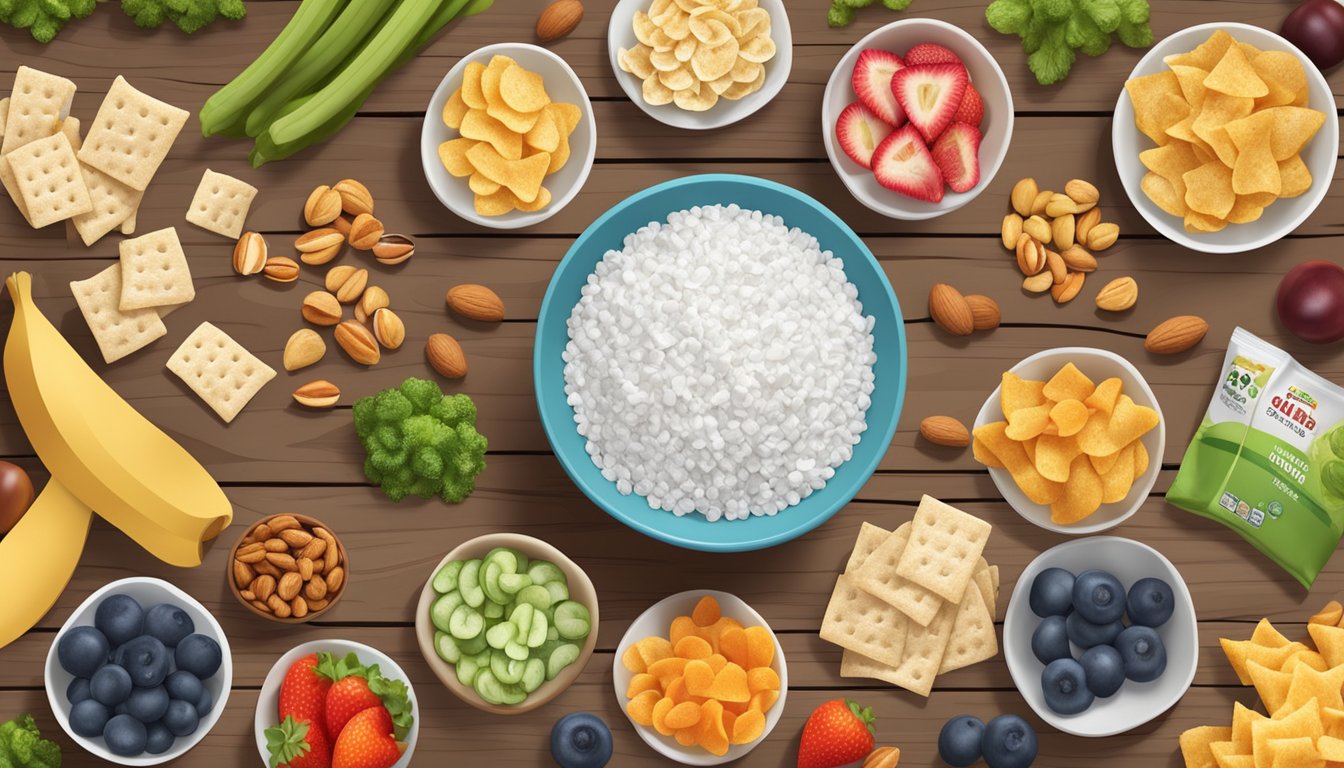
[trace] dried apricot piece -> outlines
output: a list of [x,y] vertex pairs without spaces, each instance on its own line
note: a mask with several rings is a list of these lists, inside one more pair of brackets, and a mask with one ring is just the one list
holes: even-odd
[[653,714],[656,704],[663,699],[662,693],[650,690],[642,692],[630,701],[627,706],[627,712],[632,720],[640,725],[653,726]]
[[692,613],[692,618],[695,624],[700,627],[709,627],[719,620],[721,615],[719,602],[712,596],[706,595],[699,600]]
[[731,744],[748,744],[758,739],[763,735],[765,726],[765,715],[759,711],[752,709],[736,718],[731,733]]
[[699,636],[688,636],[680,639],[674,646],[674,653],[678,657],[690,660],[708,658],[714,652],[709,642]]

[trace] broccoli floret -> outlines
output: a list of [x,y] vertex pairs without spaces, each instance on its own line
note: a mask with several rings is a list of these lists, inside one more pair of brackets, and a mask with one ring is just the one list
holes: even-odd
[[170,20],[184,32],[190,34],[208,25],[221,16],[231,20],[239,20],[245,16],[246,10],[242,0],[121,0],[122,11],[130,16],[135,24],[143,28],[156,28],[166,20]]
[[[827,24],[832,27],[844,27],[853,22],[857,9],[873,5],[876,0],[833,0],[827,14]],[[882,0],[882,5],[893,11],[902,11],[909,7],[913,0]]]
[[1148,0],[993,0],[986,9],[986,20],[998,33],[1018,35],[1028,56],[1028,66],[1042,85],[1055,84],[1067,77],[1076,59],[1077,49],[1090,56],[1100,56],[1110,48],[1112,33],[1117,34],[1123,43],[1131,47],[1146,47],[1153,43],[1153,35],[1148,23],[1151,12]]
[[28,29],[33,38],[41,43],[49,43],[69,20],[83,18],[91,14],[96,6],[95,0],[0,0],[0,21],[18,29]]
[[55,742],[43,739],[31,715],[23,715],[0,726],[0,767],[9,768],[59,768],[61,764],[61,755],[59,747]]
[[986,18],[991,27],[1002,34],[1023,34],[1031,24],[1033,15],[1030,0],[995,0],[988,7],[986,11]]
[[474,478],[484,469],[487,440],[476,429],[477,410],[472,400],[464,394],[445,396],[437,384],[429,380],[410,378],[400,386],[357,401],[353,409],[356,432],[367,453],[364,470],[370,482],[379,484],[389,499],[398,502],[410,495],[426,498],[437,496],[450,503],[462,502],[474,489]]

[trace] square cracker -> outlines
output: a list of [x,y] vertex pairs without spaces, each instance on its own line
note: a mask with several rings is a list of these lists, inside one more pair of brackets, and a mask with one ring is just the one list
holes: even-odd
[[0,98],[0,140],[1,140],[6,129],[7,123],[7,118],[10,100],[9,96],[8,97]]
[[92,204],[81,174],[74,150],[65,134],[57,133],[45,138],[30,142],[6,155],[31,225],[36,229],[92,210]]
[[896,574],[931,591],[954,605],[960,604],[992,529],[990,524],[926,495],[922,499],[914,517],[909,543],[896,566]]
[[994,588],[988,565],[977,570],[973,575],[973,581],[979,590],[989,612],[992,618],[996,616],[997,600],[997,593]]
[[859,587],[875,597],[897,608],[919,626],[928,626],[941,607],[944,600],[937,595],[896,574],[896,567],[906,547],[912,528],[910,522],[901,526],[874,551],[854,575],[855,582]]
[[186,220],[206,230],[234,239],[240,237],[250,206],[258,191],[255,187],[233,177],[206,169],[186,215]]
[[986,601],[976,584],[967,589],[952,624],[950,639],[937,672],[942,674],[993,658],[999,652],[993,619]]
[[191,334],[173,354],[167,364],[168,369],[177,375],[226,422],[231,422],[264,385],[276,376],[276,372],[217,327],[205,321]]
[[867,558],[892,534],[880,527],[864,521],[846,566],[844,573],[849,574],[856,572]]
[[903,645],[902,657],[899,663],[893,664],[846,650],[842,657],[841,677],[864,677],[880,680],[906,689],[925,697],[929,695],[947,646],[956,612],[951,604],[945,604],[928,628],[923,628],[910,623]]
[[0,186],[3,186],[15,206],[28,224],[32,227],[32,221],[17,184],[17,180],[14,174],[7,156],[0,155]]
[[895,665],[902,657],[907,618],[896,609],[860,589],[849,575],[840,575],[827,607],[820,633],[821,639],[880,662]]
[[128,236],[135,233],[137,221],[137,216],[139,204],[137,203],[136,207],[131,212],[127,219],[120,225],[120,234]]
[[124,310],[179,304],[193,300],[195,295],[190,270],[175,228],[172,227],[120,242],[121,267],[123,272],[123,288],[120,307]]
[[73,217],[73,224],[85,245],[90,246],[133,216],[140,203],[143,193],[127,186],[96,169],[80,164],[81,173],[92,203],[92,208],[89,212]]
[[0,154],[7,154],[33,141],[49,137],[58,130],[60,122],[68,112],[76,89],[75,84],[70,80],[21,65],[17,71],[4,128],[3,139],[0,143]]
[[119,264],[113,264],[96,275],[83,281],[72,281],[69,285],[77,303],[97,343],[106,363],[110,364],[144,347],[166,334],[166,328],[159,315],[153,309],[141,309],[124,312],[119,309],[122,276]]
[[132,188],[143,191],[163,161],[189,116],[189,112],[153,98],[135,89],[123,77],[117,76],[87,133],[79,155],[80,160]]
[[64,119],[60,125],[59,132],[65,134],[75,152],[78,152],[82,146],[81,127],[81,123],[77,117],[71,116]]

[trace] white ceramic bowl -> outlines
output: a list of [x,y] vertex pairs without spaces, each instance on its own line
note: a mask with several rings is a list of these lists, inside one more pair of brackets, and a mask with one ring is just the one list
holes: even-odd
[[[718,600],[722,615],[738,620],[744,626],[769,626],[763,617],[740,598],[732,594],[714,590],[690,590],[667,597],[650,607],[634,620],[618,644],[613,665],[613,679],[616,699],[622,712],[626,712],[628,701],[625,695],[633,674],[622,664],[622,656],[632,644],[650,636],[667,637],[671,623],[678,616],[689,616],[701,597],[712,596]],[[779,676],[781,687],[779,699],[766,715],[765,729],[761,737],[750,744],[730,746],[728,752],[722,757],[715,756],[700,747],[682,747],[673,737],[664,737],[651,727],[642,726],[631,720],[631,726],[652,749],[668,759],[684,765],[711,766],[729,763],[742,758],[767,739],[781,718],[784,711],[789,687],[786,662],[778,637],[774,635],[775,651],[772,667]]]
[[[551,51],[534,45],[519,43],[503,43],[484,47],[462,58],[441,81],[428,104],[421,137],[421,158],[426,179],[435,195],[444,206],[463,219],[487,228],[509,230],[532,226],[547,220],[566,207],[582,189],[593,166],[597,145],[596,127],[591,102],[578,76],[564,60]],[[499,217],[480,216],[475,209],[475,194],[469,189],[466,178],[456,178],[447,172],[439,158],[438,147],[444,142],[460,137],[459,132],[447,126],[442,119],[443,108],[454,91],[461,87],[466,64],[475,61],[486,65],[494,55],[504,55],[512,58],[525,68],[543,76],[547,92],[553,101],[575,104],[582,113],[580,124],[569,138],[572,155],[565,167],[542,182],[553,195],[551,204],[537,212],[514,211]]]
[[1220,22],[1191,27],[1173,34],[1154,45],[1135,67],[1129,78],[1154,74],[1168,69],[1162,58],[1192,50],[1205,41],[1216,30],[1223,29],[1235,38],[1264,50],[1284,50],[1292,53],[1303,63],[1309,90],[1308,107],[1326,113],[1324,125],[1304,150],[1302,157],[1314,179],[1311,189],[1297,198],[1278,200],[1266,209],[1259,220],[1246,224],[1231,224],[1216,234],[1191,234],[1186,232],[1182,220],[1165,213],[1143,193],[1140,184],[1147,170],[1139,160],[1139,153],[1156,145],[1135,126],[1133,106],[1128,94],[1122,89],[1114,113],[1112,141],[1117,170],[1128,197],[1146,221],[1165,237],[1189,249],[1207,253],[1238,253],[1258,249],[1289,235],[1310,216],[1325,198],[1333,181],[1338,157],[1339,129],[1333,92],[1323,75],[1299,49],[1276,33],[1247,24]]
[[671,103],[658,106],[649,105],[643,98],[641,80],[621,69],[618,59],[620,49],[633,47],[639,42],[634,33],[633,20],[636,11],[648,11],[652,0],[619,0],[612,10],[608,32],[608,51],[611,66],[617,80],[631,101],[651,117],[672,127],[695,130],[707,130],[721,128],[743,120],[758,111],[775,98],[783,88],[791,72],[793,56],[791,28],[783,0],[759,0],[759,6],[768,11],[771,17],[771,37],[776,44],[777,52],[774,58],[764,64],[766,75],[763,88],[737,101],[721,99],[710,109],[704,112],[692,112],[684,110]]
[[[1065,733],[1086,737],[1106,737],[1129,731],[1151,720],[1177,703],[1191,686],[1197,666],[1199,647],[1196,619],[1192,598],[1178,569],[1159,552],[1143,543],[1120,537],[1100,536],[1065,542],[1042,553],[1029,563],[1018,579],[1005,615],[1004,655],[1015,686],[1037,715],[1050,725]],[[1142,578],[1157,577],[1171,585],[1176,605],[1171,619],[1157,630],[1168,656],[1164,674],[1156,680],[1145,684],[1126,680],[1116,695],[1096,699],[1091,707],[1079,715],[1058,715],[1046,706],[1041,681],[1043,666],[1031,650],[1031,637],[1041,620],[1029,609],[1030,584],[1041,571],[1054,566],[1077,574],[1090,569],[1101,569],[1114,574],[1127,589]],[[1081,649],[1071,646],[1075,659],[1081,654]]]
[[[934,218],[958,209],[975,199],[993,180],[1006,156],[1012,137],[1014,122],[1014,107],[1009,85],[996,60],[974,36],[953,25],[933,19],[906,19],[883,26],[863,38],[850,49],[832,72],[824,94],[821,116],[822,135],[832,167],[855,199],[877,213],[899,220],[922,220]],[[846,107],[858,100],[852,85],[852,72],[861,52],[872,47],[902,55],[915,45],[928,42],[945,46],[961,58],[984,103],[985,117],[981,127],[983,137],[979,155],[981,170],[981,182],[967,192],[957,193],[947,188],[940,203],[930,203],[905,197],[880,185],[872,172],[856,163],[838,146],[835,134],[837,120]]]
[[313,641],[294,647],[279,658],[265,677],[258,696],[254,718],[255,741],[263,764],[269,765],[269,752],[266,746],[265,730],[277,724],[278,701],[281,685],[285,675],[294,662],[310,654],[326,650],[339,658],[353,651],[365,665],[377,664],[383,677],[401,680],[406,683],[412,708],[413,723],[405,739],[406,750],[392,768],[409,768],[417,741],[421,723],[421,710],[409,675],[392,659],[382,652],[369,646],[351,641],[332,639]]
[[[1122,501],[1103,505],[1093,514],[1076,524],[1061,525],[1051,521],[1049,506],[1033,503],[1018,487],[1012,476],[1005,468],[990,468],[989,473],[1000,493],[1020,516],[1039,527],[1056,532],[1075,535],[1093,534],[1117,526],[1136,513],[1148,496],[1160,471],[1165,443],[1165,420],[1156,398],[1142,374],[1123,357],[1105,350],[1081,347],[1069,347],[1046,350],[1026,358],[1010,370],[1022,378],[1047,381],[1067,363],[1072,362],[1096,384],[1115,376],[1123,381],[1122,391],[1137,404],[1154,409],[1159,415],[1159,425],[1140,438],[1149,456],[1149,467],[1132,485],[1128,494]],[[996,387],[982,407],[974,423],[975,428],[1005,419],[1000,402],[1000,387]]]
[[[231,691],[233,670],[230,646],[222,628],[210,612],[191,596],[166,581],[145,577],[132,577],[109,583],[93,593],[74,610],[52,642],[45,665],[45,685],[48,699],[56,719],[69,737],[91,754],[111,763],[126,766],[151,766],[171,761],[185,754],[201,741],[217,722],[224,710]],[[216,674],[203,683],[214,699],[213,709],[201,720],[195,733],[187,737],[178,738],[170,750],[158,755],[145,754],[135,757],[122,757],[109,752],[102,737],[88,738],[74,733],[69,724],[70,705],[65,698],[65,692],[74,677],[61,667],[57,655],[57,640],[73,627],[93,625],[96,608],[104,598],[114,594],[125,594],[135,599],[146,609],[164,602],[175,604],[191,617],[197,633],[211,638],[219,643],[222,653],[222,663]]]

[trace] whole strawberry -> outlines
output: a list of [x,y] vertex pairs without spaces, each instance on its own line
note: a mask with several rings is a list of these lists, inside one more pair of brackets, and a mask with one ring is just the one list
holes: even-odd
[[398,743],[393,734],[394,727],[391,716],[382,706],[365,709],[353,716],[345,726],[336,740],[333,752],[332,768],[390,768],[401,758],[403,745]]
[[351,653],[340,659],[326,653],[318,653],[317,674],[333,682],[326,695],[322,719],[333,740],[337,740],[349,721],[360,712],[372,708],[384,710],[393,724],[394,735],[400,740],[410,728],[412,717],[408,691],[405,682],[383,678],[377,665],[363,666],[355,654]]
[[278,706],[279,725],[269,728],[265,733],[270,751],[272,768],[283,765],[293,768],[328,768],[331,763],[331,741],[325,729],[325,705],[328,692],[332,685],[331,680],[317,673],[319,659],[317,654],[310,654],[293,663],[287,671],[281,685]]
[[823,704],[812,713],[803,729],[796,768],[833,768],[864,759],[873,750],[875,731],[871,708],[862,708],[854,701],[838,699]]

